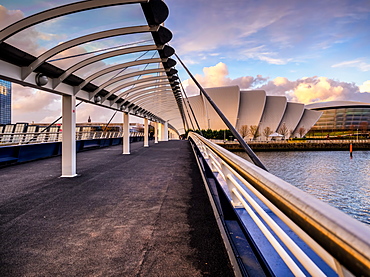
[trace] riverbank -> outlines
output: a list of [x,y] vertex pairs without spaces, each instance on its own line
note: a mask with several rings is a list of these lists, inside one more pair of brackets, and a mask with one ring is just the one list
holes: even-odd
[[[263,142],[247,142],[253,151],[318,151],[349,151],[350,147],[350,144],[352,144],[352,150],[370,150],[370,140],[362,140],[358,141],[346,140],[319,140],[317,141],[279,141],[271,142],[273,141]],[[224,142],[219,140],[214,142],[228,150],[234,152],[243,150],[239,143],[235,142]]]

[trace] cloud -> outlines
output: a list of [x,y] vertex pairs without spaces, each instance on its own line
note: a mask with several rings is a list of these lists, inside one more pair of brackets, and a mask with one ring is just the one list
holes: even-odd
[[[365,82],[362,86],[359,87],[353,83],[342,82],[324,77],[304,77],[300,79],[292,81],[285,77],[278,77],[272,80],[267,77],[259,75],[255,77],[251,76],[246,76],[234,79],[228,78],[228,66],[223,63],[219,63],[214,66],[203,68],[204,75],[196,75],[195,77],[204,88],[237,85],[242,89],[262,89],[266,91],[267,95],[285,95],[289,101],[302,103],[306,104],[314,102],[324,101],[345,100],[361,101],[370,103],[370,81]],[[188,95],[192,95],[199,94],[199,90],[191,80],[186,80],[183,84]]]
[[[50,123],[54,121],[62,115],[62,97],[56,94],[38,90],[13,83],[12,86],[12,123],[21,122]],[[87,103],[81,103],[76,109],[76,121],[79,123],[87,122],[88,117],[90,116],[93,123],[107,123],[116,111]],[[113,118],[112,123],[122,123],[122,115],[119,111]],[[142,119],[132,116],[129,121],[142,123]],[[76,102],[78,105],[79,101]]]
[[[34,27],[30,27],[13,36],[6,40],[7,43],[14,45],[18,48],[34,55],[38,55],[42,53],[44,49],[39,47],[36,39],[40,36],[46,36],[46,34],[43,34],[37,31]],[[1,29],[15,22],[24,18],[23,12],[19,10],[9,10],[0,4],[0,29]]]
[[286,78],[280,77],[274,79],[259,87],[260,89],[264,89],[268,95],[286,95],[289,101],[297,102],[306,104],[316,102],[347,100],[360,101],[370,103],[370,93],[361,93],[359,87],[353,83],[342,82],[324,77],[312,76],[314,77],[304,77],[295,81],[291,81]]
[[366,81],[363,83],[364,84],[359,86],[360,90],[360,92],[369,92],[370,94],[370,80]]
[[358,69],[361,71],[365,72],[370,71],[370,64],[365,62],[363,59],[357,59],[355,60],[347,61],[335,64],[330,67],[334,67],[332,68],[341,67],[353,67]]
[[[257,75],[257,77],[247,76],[234,79],[227,77],[229,73],[227,66],[225,63],[220,62],[214,66],[208,67],[203,68],[204,75],[197,74],[194,76],[197,80],[204,88],[211,87],[218,87],[225,86],[238,85],[242,89],[247,89],[255,85],[266,81],[267,79],[260,75]],[[184,88],[189,96],[199,94],[199,90],[192,80],[188,79],[183,82]]]
[[0,27],[1,29],[23,18],[24,16],[23,12],[19,10],[9,10],[3,6],[1,4],[0,6]]
[[[351,0],[343,0],[333,5],[327,1],[314,0],[309,2],[303,1],[287,1],[283,3],[273,0],[267,0],[258,2],[231,0],[226,5],[224,0],[202,1],[190,0],[186,1],[168,0],[168,5],[176,16],[169,18],[167,23],[169,28],[175,31],[173,43],[177,51],[182,55],[191,56],[201,52],[219,52],[219,48],[227,49],[230,57],[242,59],[246,49],[251,49],[252,56],[245,56],[244,58],[260,59],[273,64],[286,64],[288,58],[295,59],[300,59],[313,49],[320,51],[330,48],[338,44],[344,44],[361,33],[361,40],[366,43],[367,37],[366,23],[370,9],[367,0],[358,0],[355,6]],[[187,20],[188,14],[192,15],[191,20]],[[262,47],[266,50],[261,52],[258,47]]]
[[[60,116],[61,112],[61,96],[54,94],[45,92],[13,83],[12,86],[12,114],[13,122],[50,122],[54,120]],[[48,120],[54,118],[50,121]]]

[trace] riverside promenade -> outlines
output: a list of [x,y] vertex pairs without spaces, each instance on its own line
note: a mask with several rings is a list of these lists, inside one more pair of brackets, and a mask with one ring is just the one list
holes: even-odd
[[0,276],[200,276],[234,276],[217,226],[189,141],[170,141],[151,144],[149,148],[144,148],[142,142],[131,143],[131,155],[122,155],[122,146],[115,146],[77,153],[77,172],[80,176],[73,178],[61,178],[61,156],[0,168]]

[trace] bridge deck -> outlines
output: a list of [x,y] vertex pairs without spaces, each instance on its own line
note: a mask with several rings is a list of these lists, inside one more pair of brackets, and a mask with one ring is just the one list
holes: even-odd
[[60,157],[51,158],[0,169],[0,223],[0,276],[233,276],[199,172],[188,141],[168,141],[153,145],[149,148],[142,148],[142,142],[132,144],[131,155],[121,155],[122,146],[117,146],[79,153],[77,157],[77,171],[81,176],[74,178],[58,178],[61,174]]

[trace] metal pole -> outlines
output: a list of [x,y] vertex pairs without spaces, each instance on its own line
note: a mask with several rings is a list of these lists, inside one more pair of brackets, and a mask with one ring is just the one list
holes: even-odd
[[237,131],[228,120],[217,106],[209,96],[203,88],[194,77],[175,52],[175,55],[184,68],[197,86],[217,113],[232,133],[233,135],[238,141],[243,148],[254,163],[254,164],[267,171],[266,167],[263,164],[244,140]]
[[[193,110],[191,106],[185,90],[183,86],[180,78],[179,77],[181,88],[182,86],[182,90],[185,96],[189,107],[193,116],[194,120],[195,121],[199,131],[202,136],[204,135],[202,133],[200,127],[196,118]],[[191,120],[190,116],[189,117]],[[194,126],[193,127],[194,129]]]

